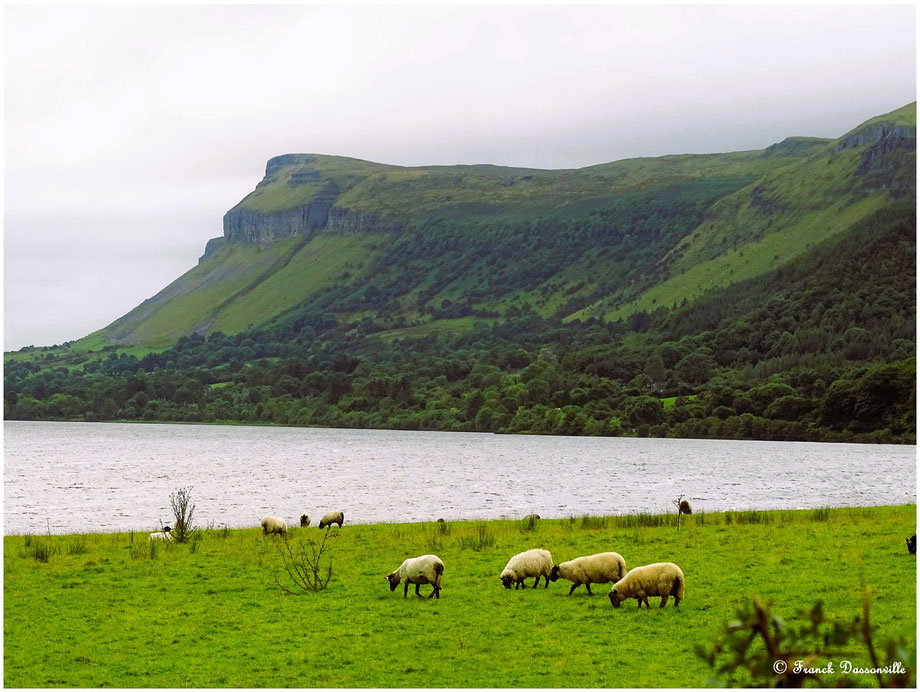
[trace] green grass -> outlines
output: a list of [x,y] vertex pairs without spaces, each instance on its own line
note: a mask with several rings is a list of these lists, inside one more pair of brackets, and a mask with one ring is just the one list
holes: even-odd
[[[664,409],[668,410],[674,407],[676,400],[681,397],[673,396],[669,397],[660,398]],[[696,395],[686,395],[682,398],[689,402],[696,399]]]
[[[915,531],[915,506],[879,508],[694,514],[676,532],[673,517],[643,514],[538,521],[523,531],[521,520],[345,526],[333,544],[335,573],[328,592],[285,597],[273,583],[282,568],[274,539],[264,539],[257,529],[206,531],[193,552],[187,545],[148,547],[145,533],[39,537],[7,536],[4,540],[4,682],[6,686],[199,686],[614,687],[708,686],[711,672],[694,653],[695,644],[708,644],[720,635],[724,624],[757,593],[774,603],[774,613],[799,627],[805,621],[795,614],[822,599],[829,619],[849,621],[859,613],[863,580],[870,587],[877,644],[901,634],[914,646],[916,561],[906,553],[904,538]],[[510,555],[533,546],[550,549],[556,561],[607,550],[618,550],[631,566],[663,560],[676,561],[687,575],[686,599],[678,609],[611,609],[604,586],[568,597],[566,582],[519,592],[502,589],[498,576]],[[429,600],[389,592],[384,576],[406,557],[430,552],[438,554],[446,563],[441,600]],[[293,541],[321,535],[313,528],[294,530]],[[31,554],[39,542],[47,555],[46,563]],[[854,647],[853,661],[867,661],[861,647]]]
[[376,248],[383,238],[379,235],[370,234],[366,235],[333,235],[317,236],[296,253],[284,266],[273,273],[252,290],[238,297],[220,311],[211,328],[233,334],[252,324],[260,324],[268,318],[285,311],[326,286],[347,282],[342,277],[347,273],[349,278],[363,276],[372,268],[376,254]]
[[711,260],[694,265],[687,270],[655,285],[635,300],[605,314],[605,319],[614,320],[641,310],[653,310],[660,306],[680,305],[683,299],[694,299],[711,289],[727,286],[733,283],[758,276],[789,262],[819,243],[836,234],[842,233],[859,220],[867,217],[885,204],[884,194],[874,194],[841,209],[834,207],[810,213],[797,222],[759,240],[742,245]]

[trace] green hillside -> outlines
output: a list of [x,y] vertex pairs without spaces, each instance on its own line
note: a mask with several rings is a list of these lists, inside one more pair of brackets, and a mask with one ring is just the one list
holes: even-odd
[[380,318],[389,329],[441,332],[436,322],[472,315],[495,318],[528,305],[542,316],[565,319],[614,318],[698,298],[704,291],[752,278],[783,265],[915,189],[915,104],[863,123],[835,141],[794,136],[761,151],[632,159],[575,170],[540,170],[481,165],[406,168],[326,155],[294,154],[270,159],[264,180],[225,216],[225,243],[163,291],[76,347],[82,349],[100,345],[163,347],[190,333],[235,333],[323,297],[324,307],[345,319]]

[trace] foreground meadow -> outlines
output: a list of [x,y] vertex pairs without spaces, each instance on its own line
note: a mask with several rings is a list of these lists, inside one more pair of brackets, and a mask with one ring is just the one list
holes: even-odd
[[[916,620],[916,561],[905,549],[904,538],[915,532],[915,506],[877,508],[702,514],[685,518],[678,533],[674,515],[542,520],[532,527],[520,521],[345,525],[331,544],[334,572],[327,591],[287,596],[274,583],[285,576],[277,537],[264,538],[258,529],[201,531],[197,542],[151,548],[144,534],[132,533],[4,537],[4,686],[140,687],[245,686],[552,687],[705,686],[713,682],[713,670],[696,655],[695,646],[711,644],[757,593],[789,624],[803,625],[806,611],[821,599],[827,619],[851,622],[860,612],[864,585],[871,589],[872,617],[878,643],[901,635],[914,653]],[[634,600],[615,611],[606,596],[610,586],[596,585],[593,598],[581,588],[568,598],[569,581],[524,591],[505,590],[497,577],[511,554],[533,547],[549,548],[555,561],[616,549],[631,567],[663,560],[679,563],[686,575],[686,600],[677,608],[636,610]],[[384,577],[406,557],[436,552],[446,564],[440,601],[391,593]],[[291,543],[322,536],[317,528],[293,530]],[[851,659],[869,665],[863,646],[853,643]],[[856,684],[876,684],[868,675]]]

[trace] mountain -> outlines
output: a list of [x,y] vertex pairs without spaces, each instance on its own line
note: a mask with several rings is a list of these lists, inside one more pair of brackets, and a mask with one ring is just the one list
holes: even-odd
[[916,107],[912,104],[861,124],[836,139],[791,137],[760,151],[634,159],[580,169],[550,171],[489,166],[399,167],[324,155],[294,154],[270,159],[262,182],[224,216],[224,236],[209,241],[198,265],[113,324],[79,341],[5,354],[4,407],[6,419],[225,422],[526,433],[905,443],[916,441]]
[[793,136],[761,151],[632,159],[574,170],[540,170],[485,165],[402,167],[316,154],[289,154],[269,159],[263,181],[224,216],[224,236],[209,241],[199,265],[121,318],[76,346],[168,346],[185,334],[235,333],[317,300],[344,320],[373,316],[392,329],[431,330],[468,328],[474,321],[454,322],[459,317],[493,318],[530,304],[540,315],[574,319],[627,317],[630,313],[690,301],[707,290],[755,277],[786,263],[895,200],[915,194],[915,103],[866,122],[835,140]]

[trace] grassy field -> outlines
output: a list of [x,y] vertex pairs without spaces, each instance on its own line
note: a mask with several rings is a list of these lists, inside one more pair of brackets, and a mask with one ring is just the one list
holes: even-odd
[[[6,536],[4,542],[4,684],[8,686],[257,686],[544,687],[567,686],[707,686],[712,672],[694,653],[696,644],[709,645],[755,593],[774,603],[774,612],[793,625],[805,622],[797,613],[822,600],[829,620],[850,621],[859,613],[863,580],[871,590],[877,644],[900,634],[915,651],[916,560],[907,554],[903,539],[915,531],[915,506],[883,508],[696,514],[676,532],[673,517],[642,515],[541,520],[532,531],[518,521],[409,524],[346,525],[332,542],[334,576],[326,592],[285,596],[273,581],[283,574],[277,537],[263,538],[258,529],[204,531],[196,544],[161,546],[153,554],[144,534],[102,534],[62,536]],[[547,547],[557,561],[611,549],[620,552],[630,566],[671,559],[686,572],[686,599],[678,609],[612,609],[602,585],[591,598],[582,589],[569,598],[567,581],[524,591],[503,590],[498,576],[511,554],[533,547]],[[441,600],[425,600],[390,592],[384,577],[406,557],[430,552],[438,554],[446,563]],[[321,536],[319,529],[295,529],[292,543]],[[861,644],[853,646],[852,660],[867,663]]]

